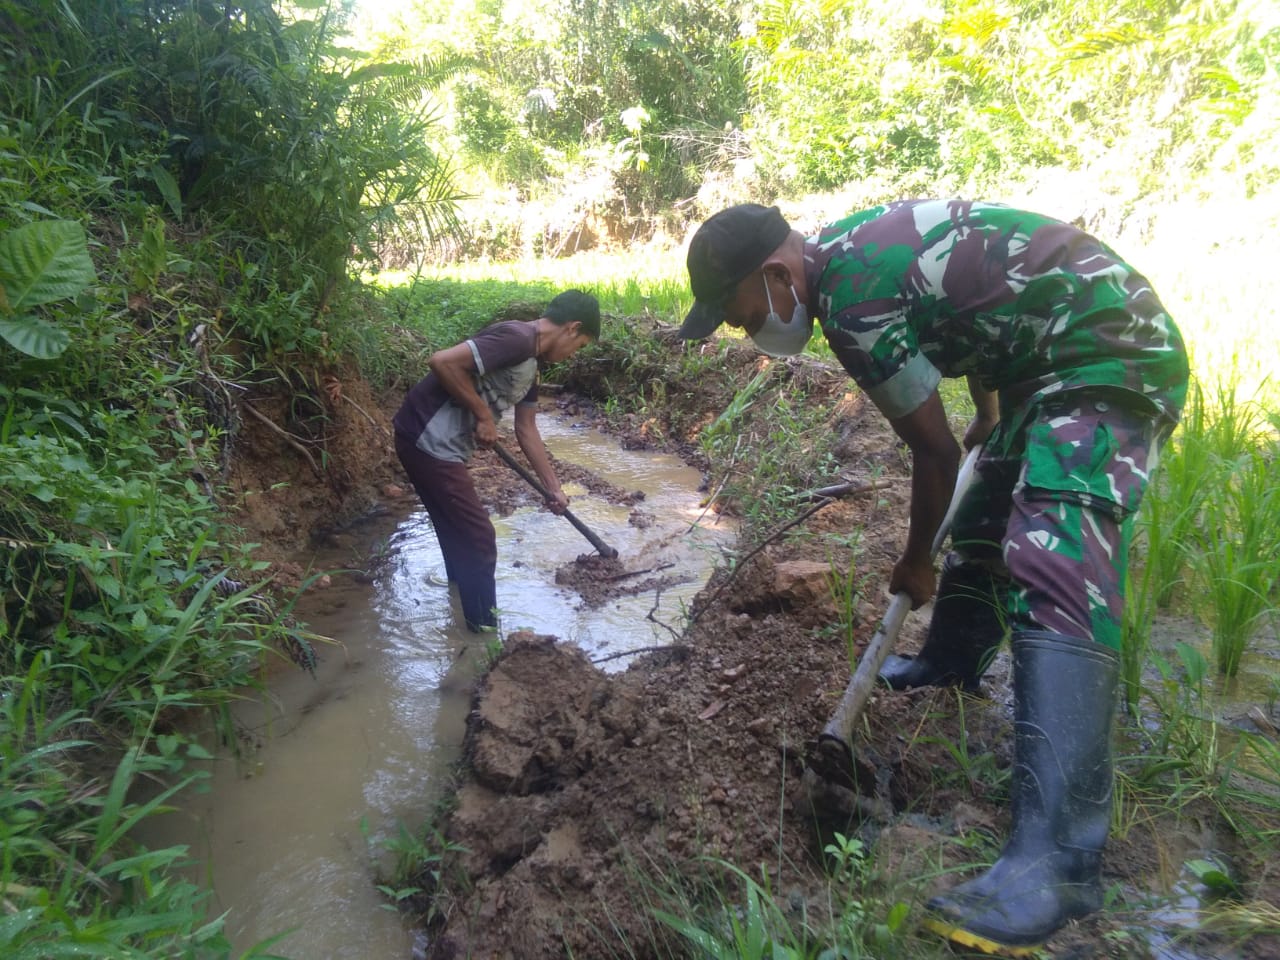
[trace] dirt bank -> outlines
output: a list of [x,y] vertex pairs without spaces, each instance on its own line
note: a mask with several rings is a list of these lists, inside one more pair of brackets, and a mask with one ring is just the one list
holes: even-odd
[[[904,456],[885,422],[849,390],[845,375],[802,361],[787,376],[828,411],[835,452],[848,479],[890,481],[881,491],[832,502],[733,571],[716,574],[695,605],[696,622],[666,650],[643,657],[624,672],[605,674],[557,639],[514,633],[476,692],[456,794],[437,824],[448,849],[420,883],[433,894],[416,902],[432,958],[660,957],[685,955],[676,936],[653,916],[676,893],[691,899],[717,881],[742,903],[742,883],[726,869],[731,863],[773,893],[799,929],[803,916],[840,916],[848,903],[831,903],[823,850],[837,832],[865,839],[876,866],[859,880],[857,895],[911,907],[893,956],[944,956],[945,950],[915,927],[916,909],[928,893],[963,876],[952,869],[995,854],[1008,827],[1005,797],[1010,741],[1007,659],[998,660],[981,699],[934,691],[876,694],[858,732],[860,790],[833,789],[805,773],[806,747],[829,718],[849,678],[850,660],[868,640],[886,603],[885,577],[904,540],[907,494]],[[319,475],[287,438],[270,429],[245,430],[232,475],[243,505],[240,520],[270,559],[281,561],[310,533],[376,510],[406,492],[383,426],[400,397],[376,397],[361,383],[345,380],[328,414],[327,468]],[[1147,927],[1141,899],[1176,882],[1180,865],[1211,850],[1230,859],[1251,901],[1280,902],[1280,883],[1205,801],[1167,812],[1161,787],[1154,787],[1140,817],[1121,825],[1107,849],[1104,873],[1119,906],[1062,932],[1052,945],[1053,956],[1150,956],[1146,943],[1125,931]],[[749,348],[724,351],[724,376],[679,383],[680,343],[667,339],[668,355],[618,369],[597,361],[570,372],[570,393],[549,401],[583,418],[630,377],[666,376],[679,402],[633,415],[620,426],[627,445],[662,446],[698,462],[697,431],[719,413],[762,361]],[[482,455],[473,469],[485,499],[500,513],[537,496],[492,456]],[[564,573],[586,597],[611,575],[603,564]],[[1280,957],[1276,938],[1255,937],[1242,947],[1242,957]],[[909,618],[898,649],[917,648],[925,615]],[[561,470],[590,487],[597,479],[562,463]],[[298,573],[279,561],[273,568],[284,584]],[[627,491],[603,491],[622,502]]]

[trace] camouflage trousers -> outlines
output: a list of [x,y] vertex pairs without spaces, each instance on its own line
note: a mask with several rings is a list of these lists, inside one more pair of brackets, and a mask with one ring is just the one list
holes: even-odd
[[952,548],[962,562],[980,563],[1000,574],[1002,604],[1010,631],[1045,630],[1093,641],[1116,650],[1120,649],[1125,585],[1135,514],[1156,463],[1159,447],[1170,427],[1101,395],[1074,392],[1042,403],[1006,428],[1004,421],[990,437],[976,465],[974,482],[959,505],[951,530]]

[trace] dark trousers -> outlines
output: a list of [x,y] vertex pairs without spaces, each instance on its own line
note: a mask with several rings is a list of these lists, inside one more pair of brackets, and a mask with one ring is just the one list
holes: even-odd
[[495,573],[497,556],[496,535],[487,510],[479,499],[466,465],[438,459],[418,449],[413,442],[396,434],[397,455],[432,522],[444,560],[446,574],[450,583],[456,586],[467,626],[473,631],[497,626]]

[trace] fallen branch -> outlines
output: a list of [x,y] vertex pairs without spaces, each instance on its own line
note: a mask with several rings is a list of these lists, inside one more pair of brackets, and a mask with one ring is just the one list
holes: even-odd
[[687,652],[690,648],[684,644],[677,643],[643,647],[616,653],[593,659],[591,663],[599,663],[628,656],[646,653],[672,651]]
[[323,476],[322,472],[317,466],[311,454],[299,440],[276,424],[246,401],[241,405],[246,409],[256,418],[270,429],[285,439],[286,443],[298,450],[305,458],[317,476]]
[[[733,581],[741,570],[768,545],[789,530],[802,523],[821,509],[835,501],[836,496],[823,497],[794,519],[780,526],[766,537],[737,563],[729,574],[709,598],[694,611],[689,620],[690,628],[708,610]],[[848,485],[849,489],[840,496],[869,493],[890,485],[893,481],[877,481],[859,485],[847,484],[836,485],[838,489]],[[814,491],[808,497],[816,497],[819,491]]]
[[660,606],[663,587],[659,586],[655,592],[655,601],[653,606],[646,615],[646,619],[665,629],[678,641],[681,639],[681,633],[669,625],[657,619],[655,615]]
[[383,433],[386,437],[390,438],[392,433],[382,424],[377,421],[356,401],[344,393],[342,398],[355,407],[369,422]]
[[647,573],[655,572],[667,569],[675,566],[674,562],[669,562],[651,567],[610,576],[601,579],[605,582],[613,582]]
[[801,502],[810,502],[818,500],[835,499],[851,496],[860,495],[880,489],[885,489],[896,483],[907,482],[903,480],[878,480],[867,483],[861,483],[847,482],[816,489],[807,493],[801,498]]

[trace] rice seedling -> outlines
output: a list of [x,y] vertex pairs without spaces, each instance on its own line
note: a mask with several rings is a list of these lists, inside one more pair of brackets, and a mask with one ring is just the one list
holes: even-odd
[[1211,623],[1213,656],[1219,673],[1234,677],[1248,642],[1266,620],[1276,615],[1272,594],[1277,578],[1277,557],[1280,553],[1280,467],[1268,453],[1254,448],[1237,457],[1205,507],[1196,565],[1208,591],[1207,603]]
[[1144,498],[1139,524],[1146,539],[1144,575],[1149,581],[1144,587],[1155,607],[1163,609],[1170,605],[1176,588],[1180,585],[1203,505],[1215,468],[1209,439],[1213,424],[1202,385],[1194,380],[1189,391],[1187,407],[1177,432],[1161,453],[1158,471]]

